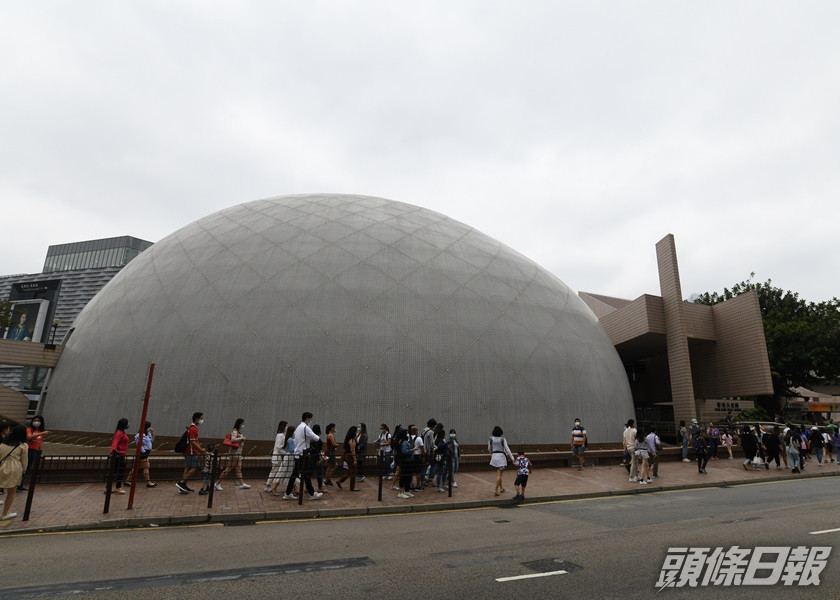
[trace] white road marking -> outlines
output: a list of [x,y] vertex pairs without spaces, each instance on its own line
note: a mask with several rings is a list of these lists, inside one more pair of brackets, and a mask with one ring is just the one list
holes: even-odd
[[833,529],[823,530],[810,532],[811,535],[817,535],[821,534],[830,533],[840,532],[840,528],[835,528]]
[[497,582],[502,582],[534,578],[566,574],[568,571],[562,570],[548,572],[529,574],[516,576],[497,578],[496,579]]

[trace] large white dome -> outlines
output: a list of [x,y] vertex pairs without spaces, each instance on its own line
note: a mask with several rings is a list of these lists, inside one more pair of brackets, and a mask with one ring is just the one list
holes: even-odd
[[161,240],[123,269],[80,313],[50,385],[44,408],[50,423],[61,429],[110,431],[121,416],[138,423],[148,361],[157,364],[149,417],[160,434],[178,435],[195,411],[205,412],[204,436],[224,436],[238,416],[245,418],[250,438],[272,439],[279,419],[296,422],[305,409],[314,413],[316,423],[336,422],[339,430],[362,420],[370,425],[424,423],[430,416],[457,430],[463,443],[482,443],[496,424],[501,426],[510,442],[567,443],[573,417],[582,417],[593,441],[613,440],[634,408],[623,365],[595,316],[565,284],[527,258],[466,225],[424,208],[374,197],[322,194],[278,197],[241,204],[207,216]]

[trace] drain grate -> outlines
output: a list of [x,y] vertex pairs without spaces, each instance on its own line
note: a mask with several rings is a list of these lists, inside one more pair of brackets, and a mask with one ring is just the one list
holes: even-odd
[[224,522],[224,526],[244,526],[255,525],[257,521],[245,520],[238,520],[234,521],[228,521]]
[[494,523],[499,523],[497,524],[506,523],[510,523],[510,521],[505,519],[500,519],[498,520],[494,520]]
[[546,573],[561,570],[563,570],[569,573],[582,570],[583,567],[565,560],[557,558],[550,559],[543,559],[520,563],[525,567],[533,571],[541,573]]

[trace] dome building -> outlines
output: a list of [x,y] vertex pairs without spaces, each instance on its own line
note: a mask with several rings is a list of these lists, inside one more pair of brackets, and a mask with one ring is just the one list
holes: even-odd
[[237,205],[200,219],[163,239],[132,261],[99,292],[77,318],[43,400],[47,419],[60,429],[110,431],[120,416],[138,422],[149,361],[157,363],[149,415],[159,434],[179,435],[195,410],[206,413],[202,437],[223,437],[238,416],[244,418],[250,439],[271,439],[281,418],[295,423],[305,409],[313,413],[318,424],[336,423],[340,432],[362,420],[374,428],[380,423],[422,424],[431,417],[457,430],[463,443],[483,443],[497,424],[511,443],[566,443],[574,417],[582,418],[593,442],[613,440],[634,408],[623,364],[593,312],[563,282],[525,257],[467,225],[430,210],[381,198],[333,194],[276,197]]

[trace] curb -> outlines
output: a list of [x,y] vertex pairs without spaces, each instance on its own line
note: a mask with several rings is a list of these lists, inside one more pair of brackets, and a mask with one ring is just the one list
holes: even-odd
[[563,495],[530,497],[520,502],[509,499],[470,500],[423,504],[374,505],[369,507],[240,513],[187,515],[167,517],[130,517],[52,526],[27,528],[0,532],[0,538],[45,533],[127,529],[183,526],[201,524],[249,523],[308,520],[420,513],[483,508],[495,508],[542,503],[594,499],[616,496],[625,496],[683,490],[733,487],[758,483],[768,483],[840,476],[840,469],[836,472],[823,472],[801,473],[796,477],[776,475],[759,479],[709,482],[699,482],[695,484],[664,485]]

